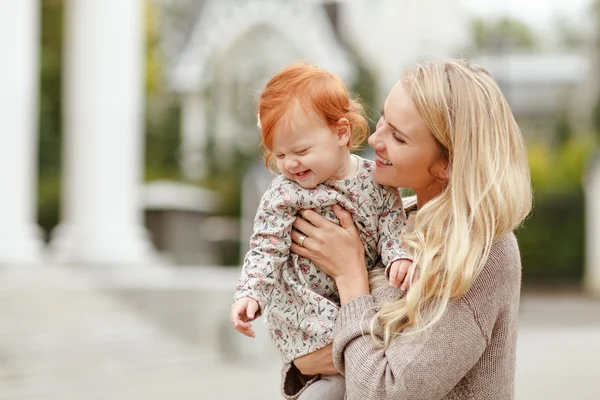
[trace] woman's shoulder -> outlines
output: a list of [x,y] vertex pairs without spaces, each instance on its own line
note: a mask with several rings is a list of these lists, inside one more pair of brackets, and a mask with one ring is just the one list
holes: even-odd
[[521,260],[517,240],[513,232],[509,232],[494,240],[483,268],[473,283],[467,294],[467,298],[474,299],[478,298],[483,299],[494,299],[501,302],[500,299],[506,299],[510,302],[515,301],[520,293],[521,281]]
[[488,265],[493,268],[497,266],[501,267],[508,265],[514,265],[520,268],[521,266],[520,254],[517,239],[513,231],[511,231],[495,239],[492,244],[486,265]]

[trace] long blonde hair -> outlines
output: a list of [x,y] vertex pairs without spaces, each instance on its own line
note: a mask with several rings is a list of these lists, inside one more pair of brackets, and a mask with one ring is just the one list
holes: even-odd
[[[412,253],[420,275],[412,284],[404,297],[381,307],[372,323],[372,332],[377,321],[384,329],[383,345],[387,346],[399,331],[411,326],[407,335],[422,332],[440,319],[449,303],[465,294],[485,265],[493,240],[517,228],[532,209],[532,194],[526,149],[523,137],[506,100],[497,84],[483,68],[462,60],[449,60],[415,65],[405,70],[401,81],[403,86],[410,94],[419,114],[438,143],[448,165],[448,181],[441,194],[425,204],[416,214],[414,230],[403,235],[403,245]],[[371,285],[381,284],[381,279],[374,278]]]

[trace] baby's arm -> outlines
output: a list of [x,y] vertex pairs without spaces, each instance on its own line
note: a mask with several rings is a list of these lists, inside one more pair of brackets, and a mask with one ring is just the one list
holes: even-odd
[[[250,239],[250,250],[246,253],[241,274],[237,284],[231,316],[233,325],[241,332],[249,326],[239,322],[247,322],[259,317],[267,304],[281,267],[286,261],[289,255],[289,249],[291,242],[291,232],[292,224],[295,219],[296,210],[289,196],[283,196],[281,191],[285,191],[286,183],[281,177],[276,177],[263,196],[259,205],[254,222],[254,231]],[[238,329],[237,324],[243,329]]]
[[402,283],[404,287],[407,283],[405,279],[409,274],[408,273],[412,264],[412,257],[403,248],[401,244],[401,236],[407,224],[401,197],[396,188],[386,187],[382,187],[383,199],[382,211],[379,218],[378,228],[379,240],[378,246],[382,261],[386,268],[386,275],[393,286],[399,287]]

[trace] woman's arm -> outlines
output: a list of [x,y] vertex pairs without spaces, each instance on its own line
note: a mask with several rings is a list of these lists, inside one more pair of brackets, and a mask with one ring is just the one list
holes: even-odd
[[[337,321],[333,350],[334,363],[345,376],[348,400],[359,399],[363,400],[396,398],[407,399],[442,399],[468,372],[477,363],[486,347],[486,341],[472,311],[464,301],[460,300],[449,305],[442,319],[424,333],[418,334],[411,339],[400,336],[393,341],[389,348],[385,349],[376,346],[370,333],[370,323],[375,313],[375,305],[372,296],[359,296],[343,306]],[[382,334],[381,330],[376,329],[375,333],[381,340]]]
[[[293,242],[290,248],[292,252],[311,260],[324,272],[329,275],[335,280],[340,295],[341,305],[345,304],[352,299],[360,295],[369,294],[368,275],[365,265],[364,256],[364,248],[357,230],[349,212],[334,204],[333,211],[340,221],[340,225],[331,222],[312,210],[304,210],[300,211],[301,218],[296,218],[292,235]],[[301,232],[308,237],[303,241],[303,246],[297,245]]]

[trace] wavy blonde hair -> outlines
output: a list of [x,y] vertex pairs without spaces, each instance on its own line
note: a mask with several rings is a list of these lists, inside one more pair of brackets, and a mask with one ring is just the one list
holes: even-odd
[[[418,112],[438,144],[448,167],[448,180],[442,192],[423,206],[416,214],[414,231],[404,234],[403,244],[414,257],[414,263],[419,269],[419,278],[414,281],[404,297],[382,306],[371,324],[373,333],[376,321],[384,328],[383,346],[387,346],[396,335],[408,327],[413,327],[405,335],[413,335],[423,331],[440,319],[449,303],[465,294],[479,274],[487,260],[493,240],[517,228],[532,209],[532,193],[526,148],[523,137],[506,100],[497,84],[483,68],[462,60],[448,60],[414,65],[404,71],[401,81],[403,86],[410,94]],[[384,277],[373,276],[371,286],[383,285]]]

